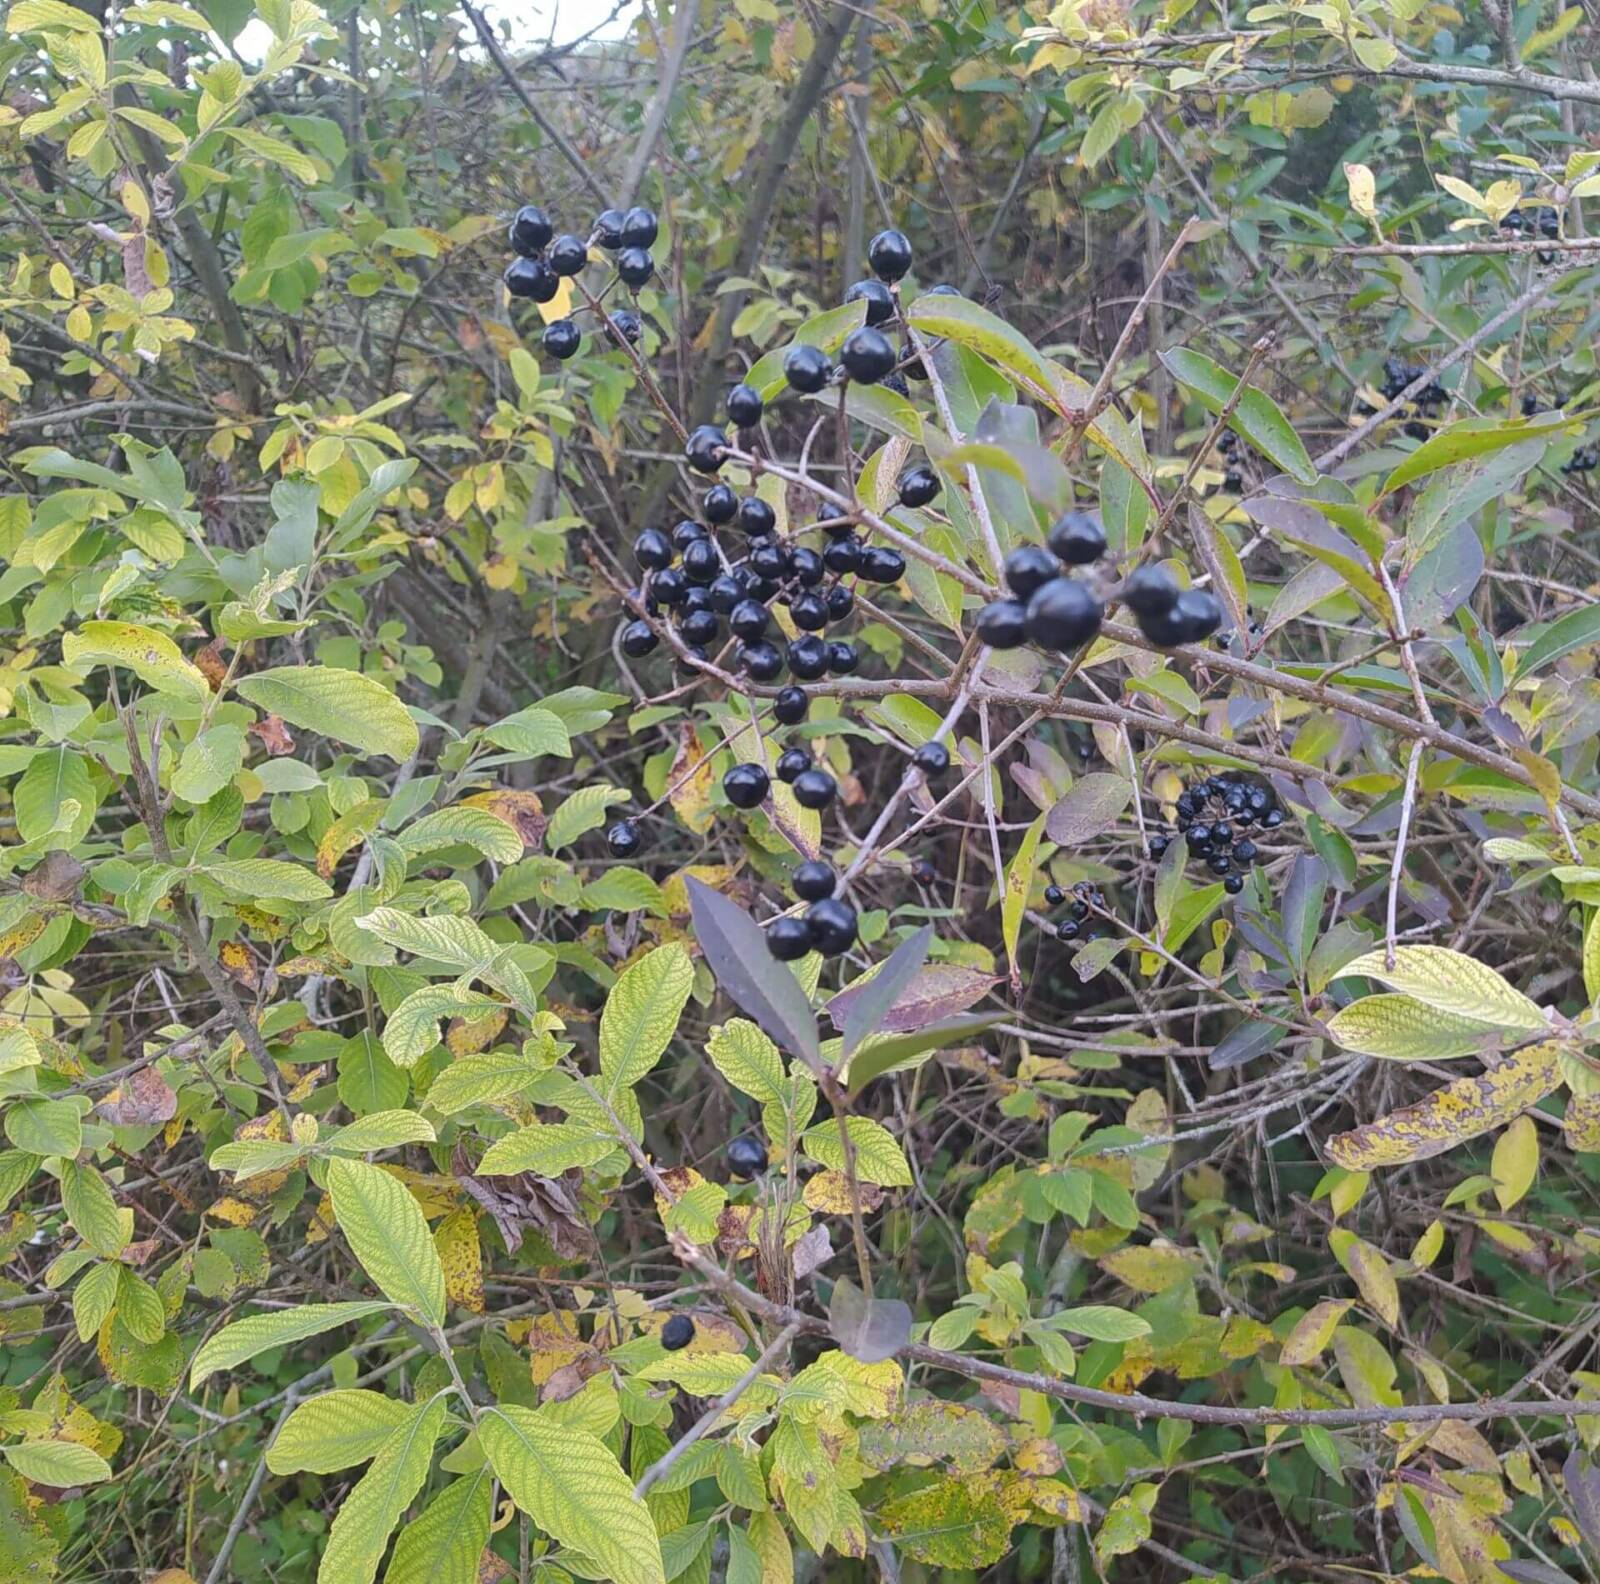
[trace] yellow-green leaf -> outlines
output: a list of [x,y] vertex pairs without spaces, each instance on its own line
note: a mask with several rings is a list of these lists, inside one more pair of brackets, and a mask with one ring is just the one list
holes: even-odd
[[1527,1032],[1544,1030],[1548,1025],[1540,1009],[1494,970],[1464,954],[1438,946],[1402,946],[1396,949],[1394,967],[1387,967],[1383,950],[1373,951],[1345,965],[1340,976],[1364,975],[1378,980],[1434,1009],[1505,1030]]
[[1501,1211],[1507,1211],[1522,1199],[1537,1177],[1540,1154],[1537,1128],[1531,1117],[1524,1115],[1514,1120],[1497,1139],[1492,1158],[1491,1172],[1495,1180],[1495,1195]]
[[338,1157],[328,1167],[328,1185],[335,1217],[364,1271],[389,1299],[415,1310],[435,1326],[442,1325],[445,1311],[445,1277],[421,1209],[412,1194],[391,1174],[369,1163]]
[[656,948],[627,968],[618,978],[606,1000],[599,1026],[599,1060],[608,1096],[636,1084],[656,1065],[674,1034],[695,978],[687,952],[681,944],[674,943]]
[[163,633],[132,623],[116,621],[89,621],[61,637],[62,659],[70,666],[108,666],[130,670],[155,691],[202,700],[210,699],[210,689],[203,673],[183,656],[177,645]]

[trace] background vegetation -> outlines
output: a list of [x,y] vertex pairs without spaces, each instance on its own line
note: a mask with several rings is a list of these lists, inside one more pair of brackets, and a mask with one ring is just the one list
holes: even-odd
[[[713,0],[645,13],[623,43],[530,49],[468,4],[11,0],[0,63],[0,1580],[456,1581],[1396,1577],[1559,1584],[1600,1570],[1599,1070],[1600,872],[1597,254],[1584,214],[1600,194],[1600,9],[1592,2],[1069,0],[1051,12],[929,0]],[[681,441],[746,374],[769,398],[760,430],[722,475],[768,502],[787,538],[836,511],[908,557],[901,580],[857,588],[858,671],[814,683],[804,725],[774,727],[770,686],[616,644],[639,530],[697,514]],[[530,200],[583,236],[600,208],[651,205],[660,235],[629,348],[586,312],[577,357],[541,352],[543,309],[502,289],[507,220]],[[972,626],[1006,552],[1076,504],[1106,526],[1101,637],[1074,656],[981,647]],[[795,338],[834,349],[863,308],[836,309],[882,225],[912,239],[903,339],[935,378],[813,402],[786,393],[778,363]],[[1170,834],[1183,789],[1231,767],[1286,809],[1236,895]],[[847,873],[861,936],[844,957],[772,963],[751,932],[789,904],[794,862],[821,852]],[[1161,650],[1116,605],[1120,578],[1143,560],[1214,591],[1228,618],[1215,642]],[[724,771],[801,742],[838,781],[830,809],[731,806]],[[896,504],[894,475],[925,453],[943,488],[925,511]],[[1047,886],[1098,888],[1075,938]],[[954,764],[925,785],[906,754],[934,736]],[[645,842],[621,862],[603,830],[627,813]],[[730,1172],[731,1139],[762,1142],[765,1172]]]

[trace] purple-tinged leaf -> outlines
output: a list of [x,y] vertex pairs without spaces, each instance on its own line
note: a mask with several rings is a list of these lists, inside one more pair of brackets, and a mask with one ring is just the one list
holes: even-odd
[[[925,962],[934,934],[932,925],[924,925],[898,947],[871,978],[859,986],[859,992],[843,1011],[842,1036],[842,1055],[847,1058],[865,1038],[879,1029],[904,990]],[[829,1006],[836,1023],[840,1014],[834,1013],[837,999]]]

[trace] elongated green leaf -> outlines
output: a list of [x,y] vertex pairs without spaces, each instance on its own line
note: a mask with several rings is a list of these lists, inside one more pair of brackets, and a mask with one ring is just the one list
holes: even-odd
[[523,846],[521,837],[511,825],[484,809],[456,806],[435,811],[416,821],[399,834],[398,845],[409,855],[420,855],[457,845],[470,845],[487,858],[501,864],[515,863],[522,856]]
[[628,967],[619,977],[606,999],[599,1026],[599,1059],[608,1095],[638,1083],[657,1063],[672,1038],[693,984],[693,969],[684,946],[674,943],[657,948]]
[[102,1456],[81,1443],[62,1440],[39,1440],[0,1447],[0,1452],[15,1470],[25,1478],[41,1485],[64,1488],[82,1486],[102,1482],[112,1477],[112,1469]]
[[533,1082],[541,1069],[517,1051],[497,1050],[467,1056],[459,1059],[435,1078],[427,1093],[426,1102],[430,1109],[448,1117],[474,1104],[493,1104],[519,1094]]
[[501,1005],[491,998],[462,988],[456,982],[421,987],[407,997],[388,1018],[382,1033],[383,1050],[394,1065],[401,1068],[412,1067],[441,1040],[441,1019],[450,1017],[481,1015]]
[[409,1143],[434,1142],[436,1134],[432,1124],[414,1112],[401,1109],[375,1112],[322,1137],[319,1142],[321,1146],[342,1154],[361,1154],[372,1151],[400,1146]]
[[333,895],[331,887],[312,870],[290,862],[261,858],[212,862],[202,867],[201,872],[226,889],[242,896],[291,901],[310,902],[325,900]]
[[1395,468],[1384,482],[1382,493],[1387,495],[1418,479],[1457,462],[1496,451],[1535,438],[1553,436],[1569,422],[1562,414],[1540,414],[1528,420],[1467,419],[1451,424],[1428,439]]
[[115,1259],[131,1239],[132,1210],[125,1214],[118,1209],[113,1192],[101,1174],[92,1167],[65,1160],[61,1172],[61,1190],[63,1206],[71,1223],[87,1245],[103,1258]]
[[1362,975],[1380,980],[1396,990],[1442,1012],[1508,1031],[1536,1032],[1548,1027],[1539,1008],[1494,970],[1464,954],[1437,946],[1401,946],[1396,949],[1394,967],[1388,967],[1384,951],[1373,951],[1347,964],[1341,971],[1342,976]]
[[335,1218],[367,1275],[391,1301],[414,1309],[433,1325],[442,1325],[445,1312],[444,1272],[417,1199],[392,1175],[376,1166],[339,1157],[329,1164],[328,1182]]
[[656,1525],[614,1456],[598,1438],[574,1426],[554,1424],[528,1408],[504,1405],[486,1410],[478,1424],[479,1441],[497,1476],[518,1507],[561,1544],[583,1554],[614,1584],[666,1584]]
[[384,1576],[384,1584],[477,1584],[479,1559],[490,1535],[493,1476],[486,1465],[446,1486],[419,1516],[401,1531]]
[[757,1025],[745,1019],[737,1018],[713,1028],[706,1052],[723,1077],[736,1088],[763,1104],[781,1104],[784,1096],[785,1073],[781,1056],[775,1044]]
[[1016,853],[1006,871],[1002,907],[1002,934],[1013,984],[1019,983],[1017,952],[1022,925],[1036,872],[1037,850],[1048,816],[1042,813],[1030,825]]
[[[910,1169],[899,1143],[885,1127],[869,1118],[853,1116],[845,1120],[854,1149],[856,1174],[860,1180],[885,1186],[909,1186],[912,1181]],[[829,1120],[809,1129],[802,1137],[804,1153],[824,1166],[840,1172],[846,1170],[846,1155],[837,1120]]]
[[446,1407],[442,1396],[408,1410],[405,1420],[384,1441],[367,1472],[346,1497],[333,1522],[317,1575],[319,1584],[372,1584],[390,1535],[428,1476],[435,1444],[445,1421]]
[[419,729],[399,699],[380,684],[356,672],[326,666],[291,666],[269,669],[244,678],[236,684],[237,693],[258,707],[295,725],[365,751],[403,761],[418,751]]
[[1504,1040],[1502,1031],[1495,1025],[1453,1014],[1407,995],[1382,994],[1363,997],[1330,1018],[1328,1028],[1342,1047],[1383,1059],[1396,1061],[1443,1060],[1491,1051]]
[[477,1170],[478,1176],[511,1175],[529,1171],[544,1177],[554,1177],[571,1168],[593,1165],[618,1147],[618,1138],[601,1135],[585,1124],[574,1122],[533,1124],[499,1140],[490,1147]]
[[1576,650],[1600,644],[1600,604],[1590,604],[1568,613],[1540,629],[1527,648],[1519,653],[1517,672],[1518,678],[1530,676]]
[[[1304,485],[1312,485],[1318,480],[1317,470],[1299,437],[1279,408],[1261,391],[1249,386],[1240,398],[1229,420],[1229,426],[1276,465]],[[1182,348],[1161,353],[1161,361],[1179,382],[1194,393],[1206,410],[1215,416],[1221,413],[1238,386],[1238,378],[1204,355]]]
[[153,629],[121,621],[90,621],[63,636],[61,644],[63,661],[72,666],[93,667],[97,666],[120,667],[131,671],[150,687],[158,691],[203,701],[210,698],[210,688],[203,673],[184,657],[172,639]]
[[387,1310],[391,1305],[378,1301],[353,1301],[319,1305],[308,1305],[251,1316],[223,1328],[201,1346],[190,1365],[190,1387],[195,1389],[214,1373],[246,1361],[264,1351],[321,1334],[328,1330]]
[[374,1457],[391,1434],[412,1416],[412,1406],[372,1390],[332,1390],[297,1406],[280,1428],[265,1458],[270,1471],[280,1475],[300,1472],[333,1473]]
[[1108,1342],[1128,1341],[1150,1334],[1151,1328],[1147,1321],[1120,1308],[1102,1305],[1087,1305],[1061,1310],[1051,1317],[1050,1323],[1054,1327],[1099,1341]]

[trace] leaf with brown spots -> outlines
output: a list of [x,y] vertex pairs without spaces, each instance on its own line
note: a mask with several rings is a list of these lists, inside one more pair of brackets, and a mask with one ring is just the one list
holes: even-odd
[[549,822],[540,799],[535,792],[506,789],[496,789],[464,798],[461,805],[483,809],[511,826],[521,837],[526,851],[541,850]]
[[114,1126],[144,1126],[166,1122],[175,1115],[177,1108],[177,1094],[153,1068],[146,1067],[131,1074],[100,1101],[96,1108],[97,1114]]

